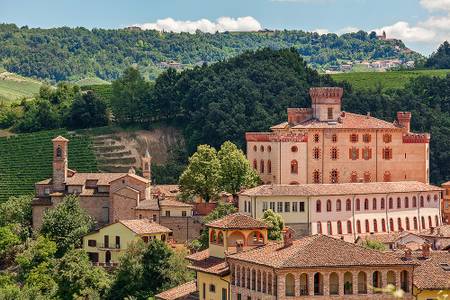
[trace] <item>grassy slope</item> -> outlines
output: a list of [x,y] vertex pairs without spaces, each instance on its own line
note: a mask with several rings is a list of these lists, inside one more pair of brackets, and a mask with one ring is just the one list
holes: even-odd
[[42,84],[42,82],[33,79],[20,76],[12,73],[4,72],[0,69],[0,101],[4,101],[9,102],[23,98],[30,98],[39,92],[40,87]]
[[411,79],[420,76],[434,76],[443,77],[450,73],[450,70],[446,70],[425,70],[403,71],[381,72],[356,72],[333,74],[332,78],[339,82],[340,81],[347,81],[352,84],[354,89],[361,89],[374,88],[380,83],[383,89],[394,88],[401,88]]
[[99,85],[108,85],[111,83],[107,81],[99,78],[97,77],[90,77],[88,78],[84,78],[74,82],[74,84],[79,85],[77,86],[82,86]]
[[97,171],[97,165],[95,156],[92,147],[91,139],[87,136],[75,136],[63,129],[59,130],[44,131],[28,134],[21,134],[7,138],[2,136],[0,139],[0,202],[4,201],[11,196],[17,196],[34,192],[34,183],[43,179],[51,177],[52,169],[52,146],[51,139],[59,135],[63,135],[70,139],[69,146],[69,167],[80,172],[93,172]]

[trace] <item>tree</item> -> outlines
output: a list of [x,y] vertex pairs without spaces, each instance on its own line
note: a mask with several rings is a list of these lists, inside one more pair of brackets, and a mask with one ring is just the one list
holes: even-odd
[[381,242],[380,241],[370,240],[367,239],[362,242],[362,246],[368,249],[378,250],[380,251],[384,251],[386,250],[386,246]]
[[183,197],[186,198],[198,196],[208,202],[212,199],[216,198],[219,192],[220,170],[220,162],[217,156],[216,150],[208,145],[199,145],[196,152],[190,157],[188,165],[181,175],[179,180],[180,188]]
[[220,162],[220,178],[219,185],[222,191],[225,191],[235,195],[243,188],[248,188],[256,186],[260,180],[258,175],[250,165],[250,164],[242,150],[238,149],[236,145],[229,141],[225,141],[218,152],[218,158]]
[[71,249],[59,260],[55,269],[55,279],[58,285],[58,289],[57,296],[61,299],[75,299],[79,297],[82,299],[88,299],[99,298],[106,294],[107,289],[109,288],[111,279],[104,269],[100,267],[93,266],[89,260],[88,256],[84,250],[76,249]]
[[123,73],[122,77],[113,82],[112,86],[111,107],[112,111],[117,122],[121,124],[136,123],[140,123],[144,121],[144,115],[150,106],[151,101],[150,98],[150,85],[142,76],[137,68],[129,67]]
[[70,195],[64,198],[62,202],[56,205],[56,207],[46,212],[43,217],[43,221],[40,233],[56,242],[58,249],[56,255],[60,258],[67,250],[80,246],[82,236],[88,233],[93,229],[94,223],[93,218],[88,215],[79,205],[78,196]]
[[16,246],[20,244],[20,238],[14,230],[12,224],[7,226],[0,227],[0,270],[3,264],[7,264],[11,259],[16,250]]
[[92,91],[88,91],[82,94],[78,94],[75,98],[70,108],[69,114],[66,123],[68,127],[73,128],[84,128],[104,126],[108,124],[108,118],[107,107],[106,103],[93,92]]
[[281,240],[282,238],[282,231],[284,228],[284,222],[281,215],[276,213],[270,209],[269,209],[264,212],[263,216],[263,220],[268,224],[268,236],[269,240]]
[[176,90],[175,86],[179,80],[180,76],[174,68],[170,68],[163,73],[156,79],[154,92],[154,104],[156,112],[161,118],[165,118],[167,119],[176,117],[180,110],[179,96],[176,94]]
[[16,197],[10,197],[7,201],[0,204],[0,226],[15,225],[19,231],[21,239],[25,239],[29,236],[31,231],[32,214],[32,210],[31,203],[34,196],[28,195],[24,196]]
[[[238,210],[237,209],[233,204],[229,203],[218,202],[217,207],[203,219],[204,224],[208,223],[226,216],[227,215],[234,213]],[[201,233],[201,234],[198,240],[200,244],[200,249],[204,249],[208,248],[209,244],[209,234],[207,229],[204,229]]]
[[16,256],[16,262],[19,267],[19,274],[22,279],[24,279],[27,277],[31,270],[37,267],[42,264],[49,264],[54,257],[57,250],[57,246],[56,243],[45,237],[40,234],[36,239],[28,241],[25,246],[26,247],[21,253]]
[[442,69],[449,69],[450,67],[450,45],[448,41],[444,41],[438,48],[437,51],[432,54],[428,59],[425,64],[425,66],[429,68]]

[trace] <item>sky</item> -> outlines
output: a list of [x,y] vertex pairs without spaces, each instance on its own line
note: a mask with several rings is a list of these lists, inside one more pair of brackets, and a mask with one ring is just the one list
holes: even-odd
[[334,32],[340,34],[360,30],[381,32],[385,30],[389,38],[401,38],[409,48],[427,55],[433,51],[445,40],[450,38],[450,0],[224,0],[65,0],[0,0],[0,23],[14,23],[21,26],[48,28],[61,26],[95,28],[121,28],[133,25],[143,28],[178,32],[182,31],[193,32],[198,29],[206,32],[225,31],[249,31],[263,29],[297,29],[322,33]]

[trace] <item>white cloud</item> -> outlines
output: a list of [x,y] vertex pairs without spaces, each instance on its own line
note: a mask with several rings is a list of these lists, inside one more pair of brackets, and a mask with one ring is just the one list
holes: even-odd
[[349,33],[358,32],[360,29],[356,27],[350,26],[342,28],[335,32],[340,35],[345,33]]
[[207,19],[193,20],[195,21],[188,20],[184,21],[180,20],[175,20],[172,18],[159,19],[154,23],[137,24],[133,25],[145,30],[154,30],[172,32],[186,32],[193,33],[197,30],[204,32],[213,33],[217,31],[221,32],[228,31],[257,31],[262,29],[261,24],[254,18],[250,16],[240,17],[236,18],[228,17],[220,17],[214,22]]
[[436,34],[434,31],[420,26],[411,26],[408,22],[400,21],[392,25],[383,27],[378,29],[373,29],[380,35],[382,31],[386,32],[388,38],[393,38],[400,39],[405,42],[430,42],[435,40]]
[[420,0],[420,4],[427,9],[431,11],[436,10],[443,10],[450,11],[450,0]]
[[330,33],[331,32],[327,29],[323,28],[318,28],[313,30],[312,31],[312,32],[316,32],[321,35]]

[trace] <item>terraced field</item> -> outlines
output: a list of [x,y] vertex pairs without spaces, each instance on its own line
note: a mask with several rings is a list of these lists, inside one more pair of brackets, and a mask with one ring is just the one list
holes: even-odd
[[63,135],[70,140],[69,145],[69,167],[80,172],[96,172],[98,169],[91,138],[89,136],[70,134],[66,129],[59,130],[45,131],[0,138],[0,202],[3,202],[11,196],[22,195],[34,192],[34,183],[40,180],[51,177],[52,171],[52,146],[51,139],[59,135]]

